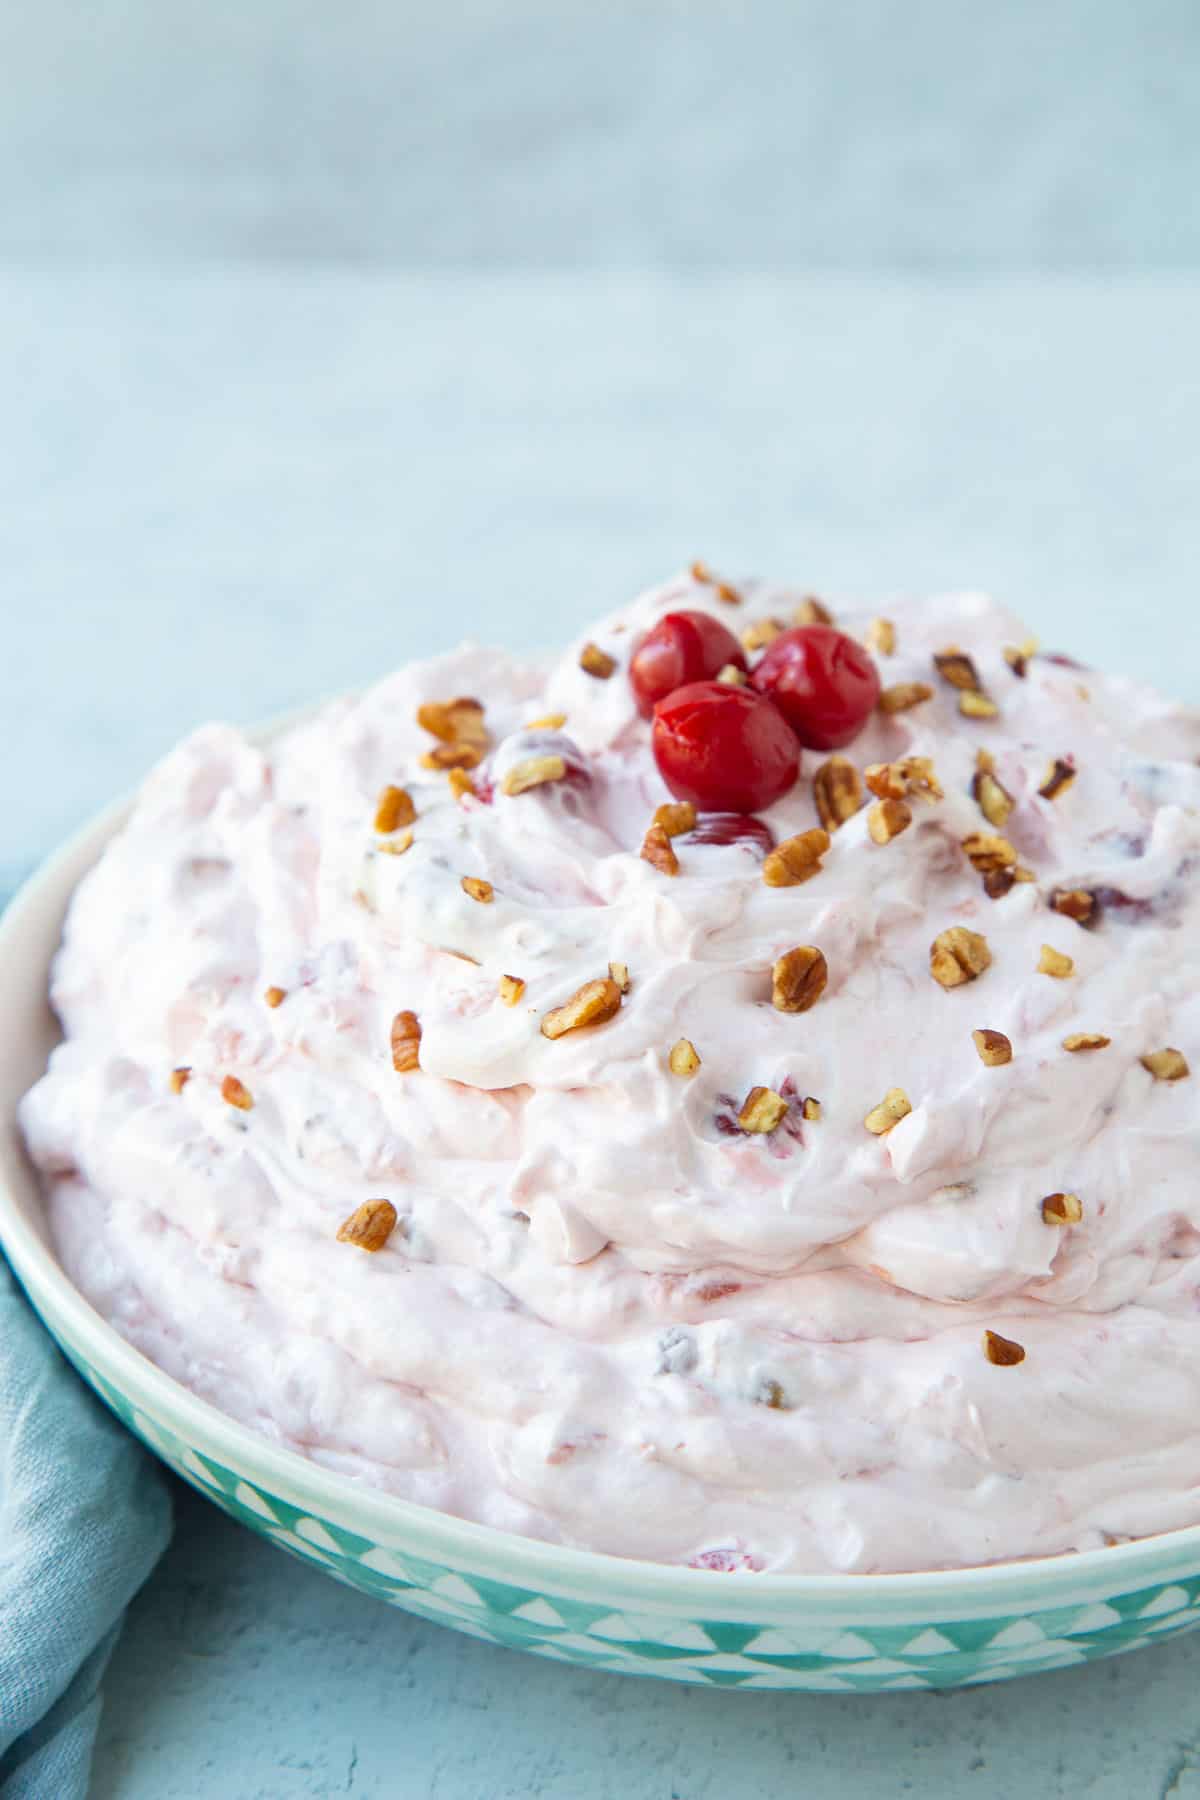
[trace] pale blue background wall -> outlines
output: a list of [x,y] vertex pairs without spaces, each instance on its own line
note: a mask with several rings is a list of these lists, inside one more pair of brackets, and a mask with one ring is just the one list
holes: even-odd
[[[189,725],[212,713],[249,718],[372,675],[459,632],[533,646],[690,557],[786,574],[832,596],[964,584],[994,586],[1049,639],[1200,697],[1200,9],[1190,0],[670,3],[453,5],[44,0],[0,13],[0,890]],[[97,1785],[102,1800],[257,1800],[317,1796],[586,1800],[891,1800],[898,1794],[1200,1798],[1200,1635],[1111,1665],[947,1697],[841,1698],[692,1693],[535,1663],[394,1615],[295,1566],[189,1500],[167,1562],[136,1605],[109,1684]]]

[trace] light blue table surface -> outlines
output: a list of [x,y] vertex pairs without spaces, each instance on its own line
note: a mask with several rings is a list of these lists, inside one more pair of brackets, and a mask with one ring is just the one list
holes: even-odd
[[[1200,276],[961,278],[398,273],[301,269],[63,272],[0,270],[0,337],[6,365],[0,451],[0,596],[7,656],[0,665],[0,880],[10,881],[192,723],[218,713],[245,719],[373,675],[464,632],[520,646],[555,640],[590,614],[697,554],[728,569],[784,573],[831,597],[958,585],[990,586],[1027,614],[1044,639],[1200,696],[1200,332]],[[189,1496],[169,1558],[135,1606],[109,1684],[95,1792],[106,1800],[256,1800],[329,1795],[648,1800],[922,1795],[1200,1796],[1200,1634],[1114,1663],[956,1695],[855,1699],[685,1690],[539,1663],[394,1614],[290,1562]]]

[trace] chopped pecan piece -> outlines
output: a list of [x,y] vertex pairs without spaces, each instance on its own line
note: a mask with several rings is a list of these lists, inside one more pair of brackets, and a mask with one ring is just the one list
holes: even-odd
[[526,984],[525,979],[506,974],[502,974],[499,980],[499,997],[505,1005],[514,1006],[519,1003],[525,991]]
[[542,716],[527,723],[524,727],[525,731],[542,730],[561,730],[567,722],[567,714],[563,712],[557,712]]
[[423,754],[420,760],[423,768],[441,771],[474,769],[484,757],[482,748],[466,742],[458,743],[440,743],[433,749]]
[[1018,854],[1014,846],[1004,837],[993,833],[974,833],[960,841],[963,851],[976,870],[985,875],[996,870],[1008,870],[1014,867],[1018,859]]
[[464,769],[451,769],[448,773],[448,784],[453,798],[457,801],[468,795],[474,796],[476,792],[474,784]]
[[1014,869],[1002,866],[985,872],[983,878],[983,888],[989,898],[998,899],[1007,894],[1016,883],[1016,875]]
[[997,1366],[1016,1366],[1025,1360],[1026,1352],[1023,1346],[990,1330],[985,1330],[983,1337],[984,1354],[989,1362]]
[[1087,889],[1054,889],[1050,896],[1050,905],[1056,911],[1083,925],[1092,921],[1096,906],[1096,895]]
[[621,1000],[621,988],[610,976],[587,981],[562,1005],[549,1011],[540,1022],[542,1035],[553,1040],[578,1029],[607,1022],[619,1011]]
[[409,1072],[419,1068],[419,1051],[421,1036],[421,1026],[414,1011],[401,1011],[394,1018],[390,1032],[390,1042],[393,1066],[396,1072]]
[[1041,797],[1048,800],[1056,799],[1071,786],[1076,778],[1077,771],[1072,763],[1064,758],[1056,758],[1050,765],[1038,792]]
[[176,1095],[181,1094],[192,1074],[191,1066],[181,1065],[172,1069],[169,1079],[169,1084],[171,1092]]
[[391,856],[400,856],[404,854],[412,847],[414,840],[414,833],[410,827],[405,829],[381,840],[377,846],[378,851]]
[[631,987],[631,979],[628,965],[621,961],[610,961],[608,968],[609,977],[615,982],[622,995],[627,995]]
[[930,969],[935,980],[945,988],[951,988],[973,981],[991,965],[991,955],[986,939],[981,935],[959,925],[943,931],[932,943],[930,953]]
[[868,788],[881,799],[898,799],[918,797],[932,805],[945,796],[935,774],[932,759],[922,756],[910,756],[891,763],[869,765],[864,772],[864,779]]
[[955,689],[962,691],[980,691],[982,685],[974,662],[967,654],[956,647],[952,647],[933,655],[933,662],[939,676]]
[[673,877],[679,874],[679,862],[668,835],[660,823],[652,823],[645,834],[640,852],[641,857],[662,874]]
[[769,1134],[778,1126],[788,1110],[788,1101],[775,1091],[764,1086],[754,1086],[749,1091],[738,1113],[738,1122],[744,1132],[756,1134]]
[[507,796],[517,796],[538,786],[563,780],[567,773],[565,759],[556,753],[526,758],[514,765],[504,776],[501,783],[501,790]]
[[376,1253],[385,1246],[397,1223],[397,1213],[393,1204],[385,1199],[373,1199],[363,1203],[342,1223],[337,1232],[337,1241],[351,1244],[367,1252]]
[[689,572],[693,581],[701,585],[712,585],[713,577],[707,565],[699,560],[694,560],[690,566]]
[[1189,1065],[1184,1055],[1176,1048],[1168,1047],[1161,1050],[1143,1055],[1140,1059],[1141,1065],[1157,1080],[1172,1082],[1189,1077],[1190,1071]]
[[883,689],[877,703],[878,709],[886,715],[891,715],[909,710],[917,705],[927,701],[933,697],[933,689],[928,684],[920,682],[902,682]]
[[782,1012],[803,1013],[810,1009],[825,989],[828,978],[828,968],[825,956],[817,947],[805,945],[796,947],[775,960],[772,973],[772,1000],[774,1007]]
[[822,827],[829,833],[835,831],[858,811],[862,803],[862,786],[856,766],[844,756],[834,754],[818,767],[813,777],[814,798]]
[[661,804],[654,812],[652,824],[661,828],[668,838],[688,833],[694,829],[697,821],[696,807],[691,802],[672,802]]
[[1067,1226],[1077,1224],[1083,1219],[1083,1207],[1078,1197],[1072,1193],[1056,1192],[1045,1197],[1041,1204],[1042,1219],[1048,1224],[1056,1226]]
[[470,745],[481,752],[487,747],[488,736],[484,719],[484,708],[477,699],[467,696],[460,696],[448,702],[427,702],[417,707],[417,723],[445,745]]
[[889,798],[876,801],[869,810],[867,821],[868,833],[874,842],[881,845],[887,844],[904,831],[912,822],[912,811],[905,801]]
[[1036,638],[1028,638],[1019,646],[1005,646],[1003,652],[1004,658],[1014,674],[1019,678],[1025,677],[1029,660],[1037,653],[1038,645]]
[[782,621],[774,618],[763,618],[747,625],[741,632],[741,641],[744,648],[751,652],[764,648],[783,632],[785,627]]
[[802,1105],[802,1114],[805,1121],[812,1122],[820,1121],[822,1114],[821,1102],[813,1096],[806,1096]]
[[715,679],[722,684],[738,687],[746,686],[749,682],[749,677],[746,671],[731,663],[720,669]]
[[762,867],[763,880],[768,886],[781,887],[799,885],[818,873],[821,867],[820,857],[828,850],[830,842],[829,834],[824,829],[814,828],[786,839],[765,857]]
[[1075,1053],[1095,1051],[1107,1047],[1112,1043],[1108,1036],[1098,1033],[1082,1032],[1069,1035],[1063,1040],[1062,1047],[1069,1052]]
[[278,986],[272,985],[266,989],[263,996],[265,1004],[272,1009],[278,1008],[286,997],[286,990]]
[[240,1079],[232,1075],[226,1075],[221,1084],[221,1097],[229,1105],[243,1111],[252,1110],[254,1103],[252,1096]]
[[877,1136],[886,1135],[902,1119],[912,1112],[911,1104],[904,1090],[894,1087],[886,1093],[883,1101],[869,1112],[864,1121],[867,1130]]
[[379,833],[390,833],[403,826],[412,825],[417,815],[410,793],[405,789],[389,784],[382,791],[378,800],[374,820],[374,830]]
[[989,760],[987,766],[980,762],[972,781],[972,794],[989,824],[999,830],[1004,827],[1014,808],[1013,798],[995,776]]
[[893,622],[885,617],[876,617],[869,625],[866,634],[866,645],[878,654],[891,655],[896,651],[896,630]]
[[1048,944],[1042,944],[1038,965],[1038,972],[1063,980],[1073,975],[1075,966],[1072,958],[1060,952]]
[[669,1067],[672,1073],[681,1077],[690,1077],[698,1071],[701,1065],[701,1060],[690,1040],[680,1037],[670,1050],[668,1060]]
[[967,690],[959,693],[958,709],[961,715],[971,718],[988,719],[999,716],[999,707],[987,694],[977,690]]
[[617,668],[616,660],[590,641],[580,650],[579,665],[586,673],[597,679],[606,680],[610,678]]
[[833,614],[816,596],[808,596],[799,603],[793,612],[793,625],[798,626],[808,626],[816,624],[830,625],[834,623]]
[[1013,1054],[1011,1040],[1004,1034],[998,1031],[986,1028],[973,1030],[972,1037],[980,1059],[986,1066],[993,1067],[1011,1063]]
[[717,582],[716,587],[717,598],[723,603],[729,605],[741,605],[743,597],[737,589],[729,583]]
[[469,897],[481,904],[492,904],[494,897],[494,889],[492,884],[485,879],[471,876],[462,876],[460,883],[461,889]]

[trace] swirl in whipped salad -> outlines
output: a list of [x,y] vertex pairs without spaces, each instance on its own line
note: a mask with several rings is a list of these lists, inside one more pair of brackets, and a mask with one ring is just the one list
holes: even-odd
[[[1137,686],[1022,649],[1024,626],[976,594],[892,606],[889,629],[848,608],[838,626],[877,645],[884,704],[844,755],[876,790],[842,769],[829,844],[803,879],[764,880],[764,850],[817,827],[823,756],[805,751],[799,783],[753,826],[704,819],[668,839],[679,872],[639,852],[665,791],[625,676],[631,651],[654,620],[683,605],[735,624],[792,616],[800,594],[751,582],[732,595],[693,573],[601,621],[550,669],[471,646],[409,668],[262,744],[225,725],[200,729],[163,761],[72,903],[52,986],[65,1038],[21,1110],[62,1264],[125,1339],[206,1400],[329,1468],[418,1502],[518,1533],[633,1557],[717,1568],[864,1572],[951,1567],[1079,1549],[1200,1522],[1200,1119],[1191,1069],[1200,1061],[1200,719]],[[794,949],[821,951],[826,982],[802,1010],[781,1010],[775,968]],[[591,984],[603,984],[597,1021],[551,1035],[541,1027]]]

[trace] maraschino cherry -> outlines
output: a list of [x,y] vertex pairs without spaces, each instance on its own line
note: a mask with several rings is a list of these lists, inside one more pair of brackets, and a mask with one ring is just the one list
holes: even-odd
[[858,642],[830,626],[817,624],[784,631],[771,642],[750,677],[754,688],[774,703],[805,747],[829,751],[848,744],[860,731],[877,703],[881,685],[872,657]]
[[643,638],[631,658],[629,678],[640,713],[650,718],[656,703],[686,684],[711,679],[729,664],[744,672],[747,663],[737,638],[719,621],[704,612],[686,610],[663,615]]
[[800,748],[794,732],[774,703],[752,689],[715,681],[701,681],[679,688],[656,705],[651,739],[658,768],[672,794],[708,812],[752,813],[770,806],[793,786],[799,770]]

